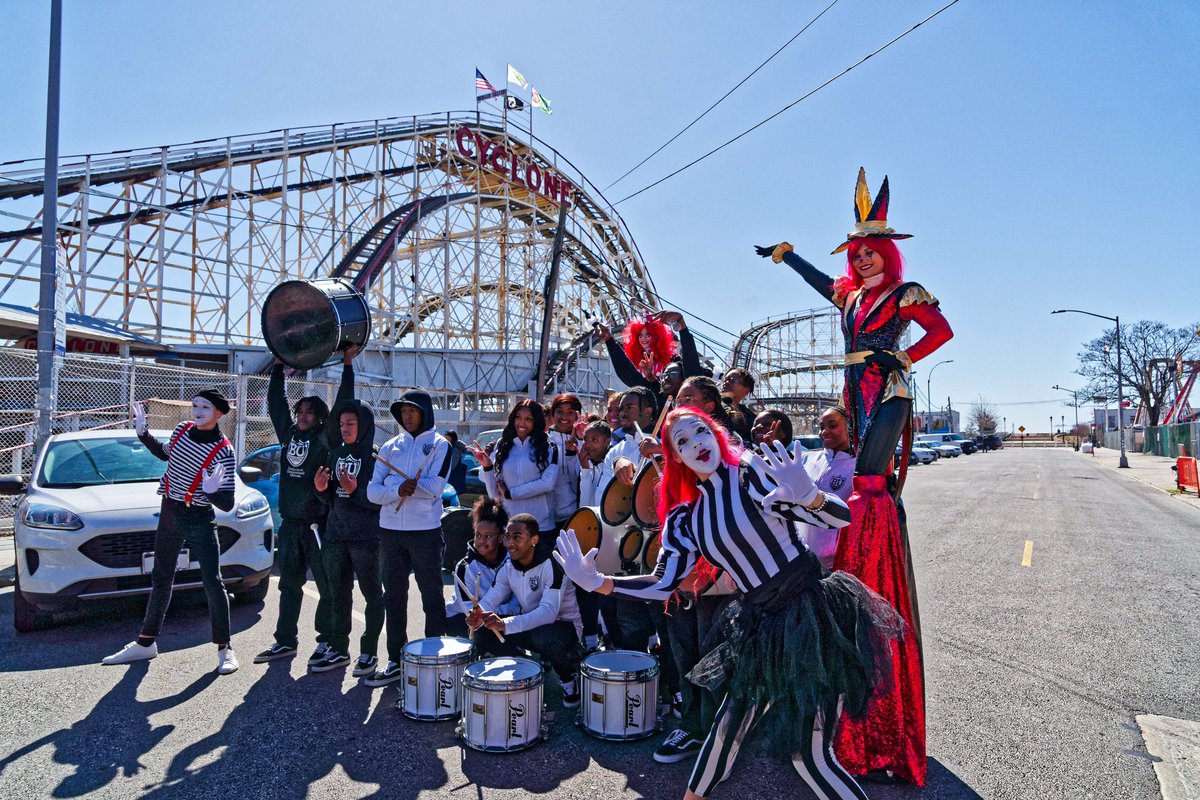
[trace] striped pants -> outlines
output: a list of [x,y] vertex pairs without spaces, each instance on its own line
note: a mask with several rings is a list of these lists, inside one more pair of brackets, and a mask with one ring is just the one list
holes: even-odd
[[[804,744],[792,757],[793,766],[818,798],[830,800],[869,800],[862,789],[837,761],[833,753],[833,735],[840,708],[840,703],[827,713],[813,711],[803,721]],[[719,782],[728,777],[743,741],[759,719],[769,708],[732,700],[727,696],[722,703],[714,723],[697,758],[688,788],[700,797],[707,797]]]

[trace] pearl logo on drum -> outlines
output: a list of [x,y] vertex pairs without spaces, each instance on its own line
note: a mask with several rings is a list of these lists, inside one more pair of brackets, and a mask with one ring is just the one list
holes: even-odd
[[447,696],[453,690],[454,682],[451,678],[444,676],[438,676],[438,687],[437,704],[439,707],[452,708],[452,704],[448,701]]
[[642,698],[640,694],[631,694],[627,691],[625,695],[626,703],[626,718],[625,723],[627,729],[636,728],[637,724],[635,720],[637,710],[641,707]]
[[509,734],[511,738],[518,738],[518,721],[524,717],[525,713],[525,706],[522,704],[509,703]]

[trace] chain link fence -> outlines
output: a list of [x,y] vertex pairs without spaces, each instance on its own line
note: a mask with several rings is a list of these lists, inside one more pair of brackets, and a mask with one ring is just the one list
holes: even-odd
[[1145,431],[1145,439],[1142,452],[1174,458],[1186,455],[1194,457],[1200,452],[1200,422],[1194,422],[1174,425],[1147,427]]

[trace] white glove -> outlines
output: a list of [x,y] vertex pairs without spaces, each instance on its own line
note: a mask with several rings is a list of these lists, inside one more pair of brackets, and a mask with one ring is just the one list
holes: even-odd
[[765,504],[776,502],[792,502],[807,506],[813,503],[819,492],[800,459],[796,458],[780,443],[776,441],[762,448],[762,457],[778,486],[763,499]]
[[210,496],[218,492],[221,488],[226,470],[222,464],[217,464],[209,473],[202,478],[201,485],[205,494]]
[[560,531],[555,551],[551,554],[563,569],[565,574],[577,585],[586,591],[594,592],[603,584],[604,578],[596,569],[595,562],[598,551],[595,547],[586,554],[582,553],[575,534],[573,530]]
[[145,434],[147,429],[145,406],[141,403],[137,402],[132,402],[130,406],[133,417],[135,431],[140,435]]

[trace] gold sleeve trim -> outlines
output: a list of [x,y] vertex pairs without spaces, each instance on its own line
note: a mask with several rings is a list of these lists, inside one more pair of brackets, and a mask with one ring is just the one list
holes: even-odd
[[900,307],[916,304],[926,304],[937,306],[939,302],[936,297],[923,287],[917,285],[907,289],[899,304]]
[[782,262],[783,258],[783,253],[793,251],[794,247],[785,241],[775,247],[772,253],[772,261],[777,264]]

